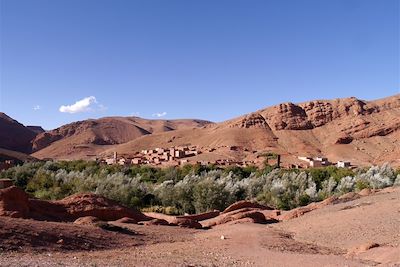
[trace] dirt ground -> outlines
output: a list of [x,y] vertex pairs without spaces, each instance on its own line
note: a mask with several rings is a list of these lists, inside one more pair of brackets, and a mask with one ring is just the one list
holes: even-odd
[[[0,266],[400,266],[400,188],[395,188],[348,202],[325,207],[288,221],[272,224],[239,223],[219,225],[208,230],[192,229],[168,226],[146,226],[133,224],[113,223],[130,230],[130,234],[124,234],[102,230],[92,226],[81,226],[65,223],[40,222],[29,220],[6,218],[0,218]],[[38,245],[38,236],[42,236],[45,241]]]

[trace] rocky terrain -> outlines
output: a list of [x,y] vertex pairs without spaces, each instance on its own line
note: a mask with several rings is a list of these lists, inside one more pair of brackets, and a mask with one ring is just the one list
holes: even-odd
[[242,201],[235,203],[224,210],[184,216],[171,216],[155,213],[142,213],[136,210],[126,208],[102,197],[92,194],[77,194],[59,201],[42,201],[31,199],[22,191],[15,187],[0,190],[0,266],[7,266],[198,266],[364,266],[398,266],[400,262],[399,254],[400,238],[399,226],[400,222],[399,211],[400,187],[378,190],[365,189],[357,193],[351,193],[338,197],[331,197],[324,201],[288,211],[273,210],[268,207],[252,202]]
[[[219,158],[230,158],[238,160],[254,160],[255,154],[251,151],[271,151],[281,154],[284,165],[299,163],[296,157],[306,155],[311,156],[326,155],[331,161],[347,160],[357,165],[363,165],[380,164],[388,162],[396,166],[400,166],[400,130],[400,94],[391,97],[374,101],[364,101],[353,98],[311,101],[299,104],[286,103],[260,110],[244,116],[220,123],[211,124],[200,129],[182,130],[145,136],[111,148],[107,152],[116,151],[123,154],[151,147],[167,147],[172,145],[193,144],[206,151],[212,149],[213,153],[206,153],[195,158],[192,160],[203,160]],[[237,154],[223,148],[239,145],[242,149]]]
[[37,133],[33,130],[25,126],[14,120],[5,114],[0,111],[0,148],[26,153],[31,153],[31,142]]
[[0,148],[0,161],[9,160],[13,160],[16,162],[28,162],[37,161],[39,160],[34,157],[24,153],[12,150],[4,149],[5,148]]
[[123,207],[112,201],[103,197],[92,194],[79,194],[68,197],[59,201],[47,201],[35,199],[30,199],[24,191],[17,187],[13,186],[0,191],[0,216],[6,216],[16,218],[28,218],[37,220],[58,221],[73,221],[81,217],[90,216],[94,216],[103,220],[116,220],[124,217],[128,217],[138,221],[148,220],[148,218],[138,211]]

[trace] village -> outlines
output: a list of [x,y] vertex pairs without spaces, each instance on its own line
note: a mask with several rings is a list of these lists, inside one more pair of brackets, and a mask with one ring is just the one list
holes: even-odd
[[[263,153],[256,151],[250,152],[256,155],[253,160],[248,160],[218,159],[213,161],[209,160],[198,160],[193,158],[196,156],[206,152],[214,152],[216,149],[208,149],[203,151],[196,146],[187,145],[189,146],[177,146],[166,148],[161,148],[147,149],[136,153],[132,156],[121,156],[115,151],[112,156],[99,159],[100,164],[112,165],[116,164],[124,166],[129,165],[146,165],[163,167],[180,166],[187,164],[214,165],[223,167],[226,166],[236,166],[240,167],[255,166],[260,166],[266,163],[268,165],[291,169],[300,169],[333,166],[340,168],[355,168],[349,161],[345,161],[341,160],[336,162],[330,162],[327,157],[320,156],[316,157],[302,156],[298,156],[297,160],[301,162],[297,164],[281,164],[281,155],[274,153]],[[236,146],[228,147],[227,148],[233,151],[238,151],[242,149]]]
[[339,168],[353,168],[356,167],[351,165],[350,161],[341,161],[343,160],[337,161],[337,163],[336,164],[329,161],[328,158],[324,157],[317,157],[313,158],[311,157],[299,156],[298,159],[305,162],[306,163],[305,167],[304,165],[295,165],[294,168],[310,168],[325,167],[335,165]]
[[[231,166],[244,167],[252,166],[261,167],[266,164],[282,168],[291,169],[298,169],[317,168],[331,166],[335,166],[339,168],[355,168],[356,166],[349,161],[340,160],[336,162],[329,161],[327,157],[321,156],[314,157],[306,156],[298,156],[282,164],[282,155],[271,152],[253,151],[237,146],[226,146],[215,148],[199,148],[193,145],[185,145],[181,146],[175,146],[167,148],[158,148],[142,150],[131,155],[119,155],[116,151],[110,156],[95,158],[99,164],[108,165],[135,166],[145,165],[157,167],[171,167],[182,166],[187,164],[194,165],[214,165],[222,167],[227,167]],[[220,158],[213,160],[205,160],[206,157],[200,158],[195,156],[216,152],[216,149],[224,149],[234,153],[238,153],[242,155],[245,153],[252,156],[244,160],[236,160],[232,158]],[[4,159],[0,161],[0,171],[5,170],[19,164],[18,162],[12,159]],[[289,155],[283,155],[285,159]]]
[[[254,165],[255,161],[238,161],[230,159],[219,159],[214,161],[200,160],[193,160],[192,157],[199,155],[203,153],[197,146],[175,146],[177,147],[161,148],[157,148],[145,150],[135,153],[132,157],[119,156],[117,152],[114,152],[112,157],[104,158],[99,160],[100,163],[110,165],[116,164],[125,166],[126,165],[147,165],[163,167],[180,166],[187,164],[211,165],[212,164],[220,166],[239,166],[244,167]],[[230,150],[236,150],[237,146],[229,147]],[[212,152],[216,149],[209,149],[205,152]]]

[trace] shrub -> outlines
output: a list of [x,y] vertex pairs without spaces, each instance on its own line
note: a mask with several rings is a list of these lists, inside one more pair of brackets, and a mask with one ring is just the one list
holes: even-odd
[[223,185],[214,182],[209,180],[198,183],[194,188],[193,193],[193,205],[197,213],[213,210],[215,209],[222,210],[227,207],[230,203],[226,202],[229,197],[229,192],[226,191]]
[[130,207],[147,208],[171,214],[193,213],[216,209],[222,210],[235,201],[247,199],[252,200],[256,199],[261,202],[279,209],[290,209],[324,199],[332,195],[338,195],[365,188],[382,188],[394,185],[400,185],[400,173],[396,172],[387,164],[354,171],[346,169],[340,169],[333,166],[306,170],[296,170],[282,169],[271,167],[262,169],[233,167],[222,169],[215,166],[187,165],[180,168],[169,168],[163,169],[144,166],[134,166],[128,167],[99,165],[95,162],[76,161],[66,162],[62,161],[56,162],[50,162],[28,163],[0,172],[0,177],[13,179],[16,185],[39,198],[46,199],[59,199],[77,192],[94,192],[119,202]]
[[367,184],[372,188],[377,189],[387,187],[393,185],[394,182],[396,178],[395,173],[391,167],[387,164],[384,164],[384,165],[380,167],[378,166],[374,166],[370,168],[367,172],[358,174],[356,177],[356,180],[363,184]]
[[347,193],[351,191],[353,191],[355,184],[355,178],[350,176],[345,176],[347,177],[342,178],[338,184],[336,191],[342,194]]

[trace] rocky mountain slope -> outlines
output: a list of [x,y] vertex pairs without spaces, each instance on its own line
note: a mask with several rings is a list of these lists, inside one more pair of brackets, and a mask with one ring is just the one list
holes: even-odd
[[[373,101],[365,101],[355,98],[348,98],[328,100],[316,100],[297,104],[293,103],[284,103],[266,108],[243,116],[219,123],[213,123],[201,120],[148,120],[136,117],[108,117],[95,120],[91,119],[68,124],[54,130],[37,134],[3,114],[0,118],[0,134],[8,136],[0,139],[0,147],[27,152],[31,148],[34,156],[40,158],[73,159],[86,159],[101,155],[109,155],[115,151],[121,154],[130,155],[143,149],[191,144],[197,146],[203,153],[191,160],[213,160],[222,159],[253,160],[262,152],[271,151],[281,154],[284,164],[298,163],[297,156],[301,155],[314,156],[323,155],[329,157],[332,161],[347,160],[359,165],[379,164],[386,162],[400,166],[400,94]],[[230,150],[231,145],[239,147],[237,151]],[[23,134],[9,134],[19,131]],[[31,147],[26,147],[31,141]]]
[[[181,130],[165,133],[152,134],[111,148],[105,153],[109,153],[113,150],[123,154],[127,154],[146,148],[188,144],[196,145],[204,149],[213,148],[217,150],[212,155],[205,153],[197,158],[204,160],[219,157],[224,157],[240,159],[253,159],[255,155],[250,151],[272,151],[282,154],[284,163],[296,163],[296,157],[300,155],[314,156],[323,155],[327,156],[332,160],[349,160],[357,164],[367,165],[387,162],[400,166],[400,94],[387,98],[374,101],[364,101],[354,98],[349,98],[329,100],[317,100],[298,104],[290,103],[285,103],[263,109],[222,123],[212,124],[200,129],[188,130]],[[242,146],[242,153],[233,153],[223,148],[231,146]]]
[[99,119],[92,119],[71,123],[60,127],[56,129],[38,134],[33,141],[32,146],[33,151],[40,151],[34,154],[40,157],[62,158],[79,157],[85,158],[89,153],[91,155],[96,154],[108,147],[118,144],[126,143],[142,136],[149,135],[154,133],[167,132],[182,129],[190,129],[202,127],[211,123],[203,120],[192,120],[188,119],[176,120],[149,120],[137,117],[106,117]]
[[36,161],[38,161],[39,160],[27,154],[21,152],[0,148],[0,161],[11,160],[13,160],[17,162]]
[[0,148],[12,150],[27,153],[31,153],[31,142],[36,135],[35,131],[32,130],[13,119],[8,116],[4,113],[0,112]]
[[45,132],[45,130],[40,126],[28,126],[26,127],[37,134]]

